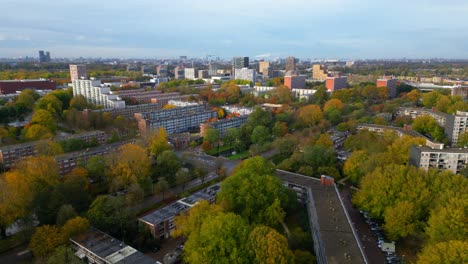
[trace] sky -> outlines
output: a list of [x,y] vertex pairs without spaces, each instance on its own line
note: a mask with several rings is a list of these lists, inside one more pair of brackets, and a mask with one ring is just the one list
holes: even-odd
[[468,1],[464,0],[262,0],[130,0],[1,0],[0,33],[0,57],[38,56],[38,50],[50,51],[53,57],[174,58],[182,55],[201,58],[211,54],[226,59],[235,56],[248,56],[252,58],[270,58],[292,56],[303,58],[344,59],[399,58],[468,58]]

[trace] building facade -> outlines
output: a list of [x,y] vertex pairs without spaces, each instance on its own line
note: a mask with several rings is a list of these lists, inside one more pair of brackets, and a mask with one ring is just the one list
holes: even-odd
[[110,87],[103,87],[100,80],[88,80],[78,79],[73,81],[73,95],[83,95],[87,100],[89,102],[95,105],[100,105],[104,108],[125,108],[125,102],[118,95],[111,92]]
[[312,68],[313,74],[313,76],[312,74],[314,80],[325,81],[328,76],[328,75],[324,66],[319,64],[314,64]]
[[185,71],[183,67],[175,67],[174,72],[174,78],[178,80],[186,78],[185,77]]
[[306,76],[299,76],[295,75],[297,76],[285,76],[284,79],[284,85],[290,89],[303,89],[305,88],[306,80]]
[[156,68],[156,72],[159,77],[168,77],[168,70],[166,66],[163,66],[161,65]]
[[435,149],[425,146],[411,146],[410,151],[410,157],[409,161],[411,165],[427,170],[431,168],[441,170],[448,170],[454,173],[458,173],[465,167],[468,162],[468,149],[462,148],[457,148]]
[[286,73],[288,71],[292,71],[296,70],[296,64],[295,59],[296,61],[295,57],[291,56],[289,57],[287,57],[285,61],[285,69]]
[[247,122],[248,117],[249,116],[245,115],[244,116],[234,117],[223,119],[222,119],[212,122],[205,123],[200,125],[200,135],[204,137],[206,129],[209,128],[217,129],[221,138],[225,136],[226,131],[230,128],[238,128]]
[[209,78],[209,71],[207,70],[198,70],[198,78],[203,79]]
[[73,82],[74,80],[83,79],[87,79],[87,70],[86,65],[69,65],[71,81]]
[[269,72],[270,64],[268,61],[260,61],[258,65],[259,65],[259,67],[258,72],[262,73],[265,76],[269,76]]
[[26,89],[43,90],[55,90],[56,88],[56,84],[54,81],[42,79],[31,79],[27,80],[0,80],[0,94],[13,94],[17,92],[17,91],[21,91]]
[[457,110],[456,114],[451,115],[447,115],[447,117],[446,122],[444,127],[445,129],[445,133],[447,137],[451,143],[452,146],[456,146],[458,144],[459,136],[467,130],[468,124],[468,112],[458,111]]
[[376,85],[378,87],[387,87],[388,91],[388,94],[389,98],[395,98],[397,93],[397,84],[398,80],[396,79],[391,79],[381,78],[383,79],[378,79]]
[[238,80],[246,80],[251,81],[255,86],[256,78],[256,73],[255,69],[251,69],[245,68],[237,69],[236,67],[235,72],[235,79]]
[[347,88],[347,77],[327,77],[326,80],[326,88],[328,92],[333,92],[333,91]]
[[193,80],[197,79],[197,72],[195,68],[185,68],[184,71],[184,75],[185,79],[188,79]]
[[232,72],[234,73],[236,68],[237,69],[248,68],[249,66],[249,57],[234,57],[232,60]]

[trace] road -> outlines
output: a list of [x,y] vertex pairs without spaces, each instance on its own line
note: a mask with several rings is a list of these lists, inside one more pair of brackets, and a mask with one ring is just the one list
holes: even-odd
[[341,196],[346,209],[360,240],[369,263],[385,263],[384,255],[378,246],[377,241],[372,232],[369,225],[365,222],[364,217],[360,214],[359,210],[353,207],[351,201],[351,197],[350,193],[349,186],[347,186],[340,191],[340,196]]

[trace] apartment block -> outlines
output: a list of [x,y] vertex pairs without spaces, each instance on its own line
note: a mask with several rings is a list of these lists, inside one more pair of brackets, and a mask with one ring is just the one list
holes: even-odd
[[411,165],[427,170],[431,168],[441,170],[448,170],[454,173],[458,173],[465,167],[468,162],[468,149],[464,148],[457,148],[435,149],[425,146],[411,146],[410,153],[410,157],[409,161]]
[[324,66],[319,64],[314,64],[312,68],[313,74],[312,76],[314,80],[325,81],[328,76],[327,72]]
[[185,79],[188,79],[193,80],[197,79],[197,72],[195,68],[185,68],[184,71],[184,75]]
[[306,76],[300,75],[301,76],[294,75],[290,76],[286,75],[284,78],[284,85],[290,89],[303,89],[305,88],[306,80]]
[[207,70],[198,70],[198,78],[203,79],[209,78],[209,71]]
[[156,72],[159,77],[168,77],[168,70],[166,66],[161,66],[161,65],[156,68]]
[[240,69],[236,68],[235,70],[235,74],[234,75],[236,80],[246,80],[251,81],[254,85],[256,81],[256,73],[255,69],[241,68]]
[[381,78],[382,79],[378,79],[376,85],[378,87],[387,87],[388,91],[388,94],[389,98],[395,98],[397,93],[397,85],[398,81],[397,79],[393,79]]
[[[31,142],[6,146],[0,148],[0,161],[5,168],[11,168],[18,161],[23,158],[37,155],[38,151],[37,146],[43,141],[35,141]],[[78,134],[73,134],[65,136],[59,136],[54,138],[53,141],[60,142],[72,139],[79,139],[84,141],[90,143],[95,140],[100,144],[104,144],[106,139],[106,134],[102,131],[92,131],[84,133]]]
[[151,264],[158,263],[152,258],[147,256],[141,252],[119,240],[95,228],[90,228],[89,230],[77,236],[70,238],[71,247],[76,251],[75,254],[84,263],[107,264],[128,263]]
[[207,128],[211,128],[216,129],[218,130],[221,138],[223,138],[226,132],[229,128],[238,128],[247,122],[248,117],[249,116],[245,115],[244,116],[234,117],[223,119],[217,120],[213,122],[211,122],[205,123],[200,125],[200,136],[204,136]]
[[88,78],[86,65],[69,65],[71,81],[73,82],[75,80],[82,79],[86,79]]
[[268,76],[269,74],[270,63],[267,61],[260,61],[258,65],[259,65],[258,70],[258,72],[262,73],[264,76]]
[[432,109],[419,108],[415,108],[399,107],[397,111],[397,116],[408,116],[412,118],[413,119],[420,116],[427,115],[433,117],[440,126],[445,127],[446,122],[448,115],[448,114],[437,111]]
[[89,80],[77,79],[72,82],[73,86],[73,95],[83,95],[87,100],[89,102],[95,105],[99,105],[105,108],[125,108],[125,102],[116,94],[111,91],[109,87],[102,86],[100,80]]
[[232,71],[235,72],[235,69],[249,68],[249,57],[234,57],[232,60]]
[[451,115],[447,115],[445,126],[445,133],[447,137],[451,143],[452,146],[456,146],[458,143],[459,135],[467,131],[468,123],[468,112],[458,111],[457,110],[456,114]]
[[152,131],[160,127],[164,127],[168,134],[188,132],[189,131],[197,131],[202,123],[206,122],[209,119],[216,117],[217,115],[216,111],[211,109],[207,109],[205,105],[200,104],[198,105],[194,105],[169,109],[165,109],[152,112],[142,113],[136,113],[135,117],[138,123],[139,130],[142,135],[146,135]]
[[205,199],[211,203],[215,203],[216,196],[220,190],[220,184],[215,184],[203,190],[185,198],[179,200],[163,208],[155,210],[142,217],[138,218],[138,220],[148,227],[150,231],[154,238],[162,240],[169,238],[171,234],[175,227],[174,218],[184,212],[188,211],[200,201]]
[[347,88],[347,77],[326,77],[326,88],[328,92],[333,92],[333,91]]

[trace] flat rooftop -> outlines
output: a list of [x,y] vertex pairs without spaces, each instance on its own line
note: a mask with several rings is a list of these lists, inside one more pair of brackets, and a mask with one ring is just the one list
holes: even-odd
[[129,246],[107,234],[95,228],[91,228],[86,232],[78,236],[71,239],[70,240],[74,243],[85,249],[109,263],[132,263],[153,264],[157,261],[132,248],[134,247]]
[[327,263],[332,264],[341,264],[346,263],[355,264],[366,263],[364,257],[357,240],[353,233],[352,228],[342,205],[335,186],[328,186],[322,185],[319,179],[314,178],[298,174],[277,170],[276,175],[285,182],[292,183],[310,189],[312,196],[313,204],[308,203],[309,209],[314,212],[319,226],[311,227],[313,229],[318,229],[322,246],[321,249],[324,253]]

